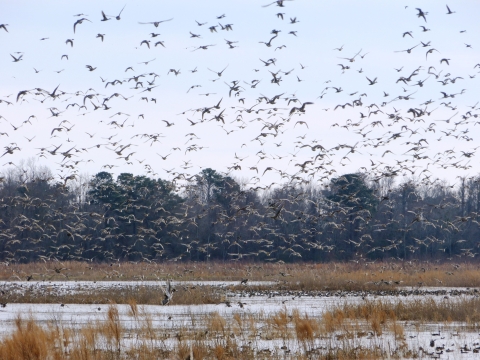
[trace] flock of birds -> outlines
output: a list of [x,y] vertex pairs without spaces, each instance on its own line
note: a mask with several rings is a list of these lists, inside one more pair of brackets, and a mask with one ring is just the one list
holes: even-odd
[[[450,73],[448,67],[452,59],[441,54],[432,64],[421,64],[407,71],[406,66],[396,69],[399,78],[394,82],[403,88],[398,95],[392,96],[383,90],[383,102],[367,103],[368,93],[362,89],[349,93],[349,100],[323,111],[350,111],[347,116],[357,113],[357,118],[331,124],[357,135],[359,140],[352,144],[341,142],[330,148],[315,139],[307,141],[312,120],[306,114],[308,109],[321,102],[325,97],[342,93],[342,87],[329,81],[315,101],[303,101],[284,90],[272,96],[260,95],[250,100],[244,95],[247,89],[257,89],[265,80],[253,79],[224,81],[230,65],[218,69],[205,68],[218,77],[211,82],[224,82],[226,92],[204,106],[181,111],[180,115],[187,115],[183,121],[170,119],[154,120],[154,132],[134,134],[135,124],[131,115],[123,112],[118,100],[140,99],[140,105],[135,105],[135,111],[159,100],[154,95],[161,75],[154,71],[137,73],[131,65],[118,78],[111,80],[105,79],[100,75],[95,87],[102,86],[102,91],[93,90],[68,92],[59,85],[52,89],[33,87],[0,98],[0,104],[5,105],[9,116],[0,116],[2,123],[1,139],[8,142],[0,156],[8,160],[11,155],[25,155],[25,147],[35,144],[37,158],[59,158],[60,172],[68,172],[73,181],[82,169],[80,163],[95,161],[86,157],[96,148],[103,158],[109,150],[119,162],[112,164],[103,164],[102,169],[112,169],[137,162],[143,165],[147,174],[158,176],[160,168],[151,162],[165,161],[177,152],[186,155],[213,147],[210,139],[199,145],[200,137],[191,130],[213,124],[220,125],[227,135],[240,132],[248,134],[240,148],[234,150],[233,163],[225,169],[228,174],[255,172],[249,180],[249,185],[261,182],[260,176],[273,171],[282,179],[304,182],[329,180],[335,173],[339,175],[339,166],[348,166],[355,154],[374,156],[374,149],[382,149],[376,161],[372,160],[370,168],[362,167],[353,170],[369,172],[376,179],[408,174],[422,177],[431,171],[428,167],[469,169],[476,152],[471,124],[476,125],[478,102],[462,109],[453,102],[466,93],[465,81],[475,79],[475,73],[468,76]],[[22,137],[28,142],[21,145],[21,132],[43,118],[41,114],[31,114],[27,119],[18,121],[9,108],[28,106],[33,99],[47,105],[48,118],[59,119],[58,124],[48,131],[55,144],[36,144],[35,137]],[[266,60],[260,59],[263,69],[252,69],[256,73],[270,76],[270,88],[280,87],[287,76],[295,74],[298,84],[305,81],[295,69],[284,71],[278,68],[276,56],[288,46],[280,44],[280,35],[288,30],[273,29],[269,41],[257,41],[271,49],[272,57]],[[100,122],[116,133],[102,132],[102,140],[89,147],[84,146],[84,135],[89,139],[99,139],[94,130],[73,134],[80,125],[71,118],[73,110],[83,117],[102,110],[109,115]],[[175,125],[186,129],[186,147],[176,146],[165,152],[162,142],[171,135],[164,131]],[[289,146],[278,139],[297,128],[304,128],[308,134],[298,137],[288,155],[268,154],[266,150]],[[212,33],[234,34],[236,25],[224,22],[226,14],[216,16],[217,24],[196,21],[196,25]],[[363,74],[362,68],[352,68],[358,61],[362,61],[370,53],[360,50],[352,56],[337,56],[342,73],[353,71]],[[428,153],[429,145],[433,140],[442,141],[454,139],[472,146],[457,150],[462,144],[435,154]],[[441,83],[444,89],[438,99],[430,92],[430,99],[418,103],[413,96],[432,82]],[[421,41],[408,49],[394,51],[411,54],[424,49],[426,61],[441,53],[428,41]],[[135,147],[158,145],[163,153],[156,159],[138,159]],[[166,47],[166,40],[156,40],[162,35],[151,31],[150,38],[139,41],[139,47]],[[79,37],[85,25],[95,23],[84,14],[77,14],[78,19],[73,22],[73,33]],[[434,31],[426,27],[429,12],[416,8],[422,35]],[[274,15],[281,23],[286,21],[286,1],[276,1],[263,7],[275,6],[282,10]],[[248,151],[254,157],[253,161],[243,161],[252,156],[237,156],[254,142],[261,146],[258,152]],[[163,173],[173,174],[173,182],[190,178],[191,174],[175,169]],[[294,162],[293,173],[271,165],[284,158],[289,159],[288,165]],[[120,21],[126,5],[115,15],[107,15],[101,10],[101,22],[113,20]],[[138,22],[142,25],[153,25],[155,30],[174,18],[150,22]],[[377,77],[365,76],[366,86],[371,87],[381,85]],[[186,48],[193,52],[210,49],[218,44],[207,44]],[[0,24],[5,36],[13,36],[16,30],[8,24]],[[183,170],[192,168],[192,160],[180,160],[176,157]],[[119,91],[108,92],[113,86],[135,90],[129,95]],[[119,133],[129,133],[132,140],[144,140],[139,143],[119,139]],[[14,63],[24,61],[24,53],[11,54]],[[184,74],[181,69],[170,68],[167,73],[176,77]],[[306,156],[300,161],[296,154],[311,149],[313,156]],[[238,41],[225,40],[229,49],[239,48]],[[436,118],[434,112],[441,113],[439,109],[448,110],[449,116]],[[186,92],[193,92],[204,85],[194,83]],[[414,31],[404,31],[402,38],[414,38]],[[203,34],[190,31],[190,38],[202,39]],[[68,38],[65,42],[68,47],[73,48],[76,40]],[[96,66],[86,64],[85,68],[90,72],[98,71]],[[103,42],[108,34],[98,33],[96,37]],[[473,63],[469,72],[478,70],[480,64]],[[72,56],[64,53],[60,59],[70,61]],[[300,20],[292,16],[289,25],[297,24]],[[340,53],[345,49],[343,45],[332,50]],[[297,38],[297,31],[291,30],[287,34]],[[225,104],[228,94],[229,105],[234,101],[239,105],[229,106]],[[137,120],[146,120],[144,114],[137,114]],[[151,65],[155,58],[138,64]],[[384,162],[388,156],[394,157],[393,163]],[[196,67],[188,71],[193,75],[200,70]],[[447,6],[447,16],[456,13]],[[217,93],[202,93],[207,99]],[[2,165],[16,165],[14,160]],[[423,172],[416,171],[416,167],[423,167]],[[248,123],[258,123],[255,129]],[[260,128],[259,134],[251,135]],[[160,127],[162,121],[167,129]],[[301,64],[301,71],[307,67]],[[36,74],[42,71],[34,68]],[[268,162],[268,166],[259,166]]]
[[[315,65],[299,63],[299,67],[287,71],[281,70],[282,54],[303,35],[295,28],[302,18],[286,12],[297,3],[292,0],[280,0],[263,5],[266,15],[276,26],[253,43],[271,56],[257,60],[258,67],[250,70],[255,79],[235,79],[232,65],[196,67],[189,69],[157,66],[160,55],[127,67],[114,78],[104,78],[98,65],[85,64],[82,72],[99,74],[89,90],[66,90],[75,84],[48,87],[36,84],[0,97],[0,137],[3,149],[0,158],[4,160],[0,182],[5,181],[8,168],[22,168],[19,158],[33,155],[61,166],[52,180],[60,178],[65,186],[78,182],[85,166],[107,171],[128,172],[130,166],[141,166],[147,176],[156,177],[162,174],[179,187],[197,179],[190,169],[198,166],[194,161],[203,160],[202,166],[212,167],[227,155],[223,148],[215,148],[217,142],[229,143],[230,138],[240,139],[241,145],[233,148],[231,164],[219,169],[230,176],[248,174],[247,188],[265,191],[286,182],[292,184],[323,184],[340,175],[344,167],[368,174],[373,181],[404,176],[415,176],[426,185],[436,183],[435,171],[476,170],[475,126],[480,123],[478,102],[465,106],[461,99],[469,94],[468,83],[474,88],[480,64],[467,58],[462,72],[450,70],[457,60],[453,54],[445,54],[441,46],[425,39],[419,42],[415,39],[437,31],[427,27],[431,15],[423,8],[407,8],[409,24],[422,30],[399,32],[398,37],[409,44],[403,49],[390,51],[405,60],[405,65],[390,71],[396,78],[386,90],[376,91],[386,81],[379,76],[365,73],[361,66],[374,56],[374,51],[356,50],[350,55],[344,45],[328,50],[337,63],[331,70],[356,85],[360,80],[365,84],[354,91],[343,90],[341,81],[326,80],[320,92],[305,100],[289,93],[284,84],[293,82],[298,86],[310,81],[301,74]],[[195,62],[198,54],[221,46],[217,41],[222,32],[225,51],[241,51],[242,43],[231,39],[242,25],[229,23],[227,14],[220,14],[211,21],[192,21],[192,29],[187,32],[190,41],[197,41],[196,45],[187,47],[184,56]],[[121,21],[130,7],[126,5],[115,15],[108,15],[100,9],[97,16],[75,14],[70,29],[72,36],[64,40],[66,53],[57,55],[65,65],[74,60],[77,42],[94,41],[106,44],[110,35],[101,31],[103,23]],[[161,89],[160,78],[170,81],[188,75],[192,83],[181,97],[201,99],[203,105],[180,110],[175,118],[162,119],[161,107],[167,106],[158,95]],[[170,45],[164,34],[175,17],[151,22],[138,21],[137,26],[152,31],[136,42],[137,50],[168,52]],[[322,137],[328,136],[328,130],[337,135],[323,141],[315,139],[319,116],[346,120],[324,121]],[[30,60],[28,53],[20,52],[9,54],[16,67]],[[16,36],[16,24],[0,24],[1,37]],[[81,38],[86,27],[94,27],[98,33],[94,39]],[[201,72],[215,75],[214,79],[201,83],[194,77]],[[43,112],[20,119],[19,114],[39,107]],[[456,11],[447,6],[445,14],[435,16],[456,16]],[[173,169],[163,169],[163,161],[177,163]],[[35,76],[45,70],[21,68]],[[33,137],[21,136],[31,128],[36,130]],[[56,122],[53,127],[45,129],[46,119]],[[213,85],[218,92],[199,92]],[[443,150],[435,152],[433,144],[438,141]],[[78,73],[77,81],[84,82],[84,73]],[[169,148],[164,147],[166,142],[179,144]],[[226,135],[219,140],[219,126]],[[216,37],[215,41],[203,41],[207,36]],[[135,71],[139,64],[148,71]],[[50,139],[45,143],[38,141],[45,136]],[[473,48],[472,44],[464,43],[465,49]],[[66,69],[54,70],[61,75]],[[458,36],[463,36],[466,31],[461,29]],[[296,136],[298,131],[305,131],[304,135]],[[343,133],[346,141],[337,138]],[[39,41],[51,41],[46,36]],[[271,218],[278,217],[281,209]]]

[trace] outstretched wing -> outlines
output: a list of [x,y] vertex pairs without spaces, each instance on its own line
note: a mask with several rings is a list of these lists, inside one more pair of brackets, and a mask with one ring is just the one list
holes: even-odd
[[166,288],[165,290],[165,294],[170,300],[172,296],[171,288],[171,284],[170,280],[167,280]]
[[162,289],[164,293],[164,298],[162,302],[162,305],[166,305],[171,301],[173,294],[173,293],[170,280],[167,280],[166,286],[164,289],[162,286]]

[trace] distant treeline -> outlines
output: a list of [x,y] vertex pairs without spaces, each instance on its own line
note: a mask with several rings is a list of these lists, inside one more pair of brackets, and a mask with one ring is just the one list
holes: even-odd
[[460,177],[455,187],[438,181],[429,183],[406,179],[398,183],[388,177],[373,181],[363,174],[346,174],[333,179],[326,186],[290,182],[270,188],[250,188],[232,177],[223,175],[212,169],[205,169],[188,179],[181,178],[182,184],[124,173],[115,178],[109,172],[101,172],[87,179],[79,175],[66,176],[60,181],[54,181],[49,169],[32,166],[12,169],[0,175],[0,259],[5,262],[27,262],[43,260],[84,260],[98,262],[128,261],[205,260],[295,261],[368,260],[395,258],[404,259],[441,259],[477,256],[480,236],[480,177]]

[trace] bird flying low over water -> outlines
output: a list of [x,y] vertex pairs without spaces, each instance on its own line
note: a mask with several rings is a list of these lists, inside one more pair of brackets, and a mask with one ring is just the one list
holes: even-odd
[[163,289],[163,286],[162,289],[164,294],[164,298],[161,303],[163,305],[168,305],[171,301],[173,297],[173,293],[175,292],[175,289],[172,288],[170,280],[167,280],[166,285]]

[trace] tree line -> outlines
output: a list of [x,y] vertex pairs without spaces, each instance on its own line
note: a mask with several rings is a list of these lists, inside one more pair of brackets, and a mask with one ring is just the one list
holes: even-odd
[[371,179],[363,173],[344,174],[320,185],[297,181],[271,187],[250,187],[239,180],[208,168],[189,178],[175,182],[126,173],[114,177],[110,172],[100,172],[91,177],[71,175],[55,180],[49,169],[32,165],[13,168],[0,175],[0,259],[5,262],[27,262],[43,260],[74,260],[98,262],[133,261],[207,261],[214,260],[285,261],[370,261],[394,258],[404,260],[420,259],[445,260],[458,257],[475,258],[479,244],[480,177],[460,177],[455,187],[441,181],[430,182],[413,178],[397,181],[392,177]]

